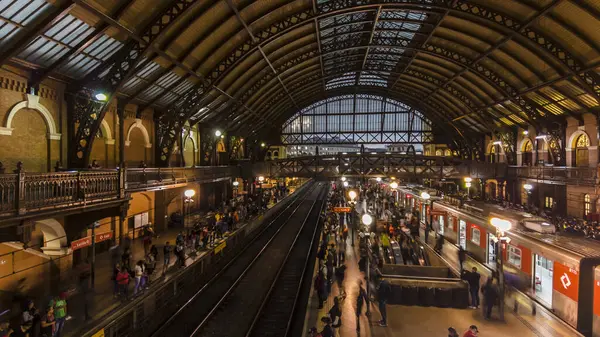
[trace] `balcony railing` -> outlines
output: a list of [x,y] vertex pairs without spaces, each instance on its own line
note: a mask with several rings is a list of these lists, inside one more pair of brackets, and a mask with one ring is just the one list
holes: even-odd
[[598,176],[598,169],[593,167],[566,167],[544,166],[510,166],[508,170],[509,176],[514,176],[521,178],[561,182],[575,184],[593,185],[596,183]]
[[128,168],[123,171],[117,170],[98,170],[70,171],[47,173],[32,173],[22,172],[11,174],[0,174],[0,219],[29,214],[76,207],[123,198],[126,192],[132,192],[193,182],[211,182],[224,180],[239,176],[239,168],[228,166],[218,167],[172,168]]

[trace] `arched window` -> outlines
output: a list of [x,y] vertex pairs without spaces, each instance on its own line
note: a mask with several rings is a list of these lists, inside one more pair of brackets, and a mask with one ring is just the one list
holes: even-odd
[[279,156],[279,152],[278,151],[274,151],[273,155],[273,159],[278,159]]
[[584,197],[584,216],[586,216],[590,214],[591,212],[591,198],[589,194],[585,194]]
[[441,149],[437,149],[439,150],[436,150],[435,155],[437,156],[441,156],[443,155],[443,151]]
[[489,159],[490,163],[498,163],[499,161],[499,156],[500,150],[498,145],[492,145],[490,152]]
[[527,139],[523,145],[522,152],[522,165],[525,166],[531,166],[533,161],[533,145],[531,141]]
[[452,156],[452,154],[451,150],[447,149],[445,151],[445,156]]
[[573,166],[580,167],[589,166],[589,153],[588,148],[590,145],[589,139],[586,134],[581,134],[577,139],[575,143],[575,161]]

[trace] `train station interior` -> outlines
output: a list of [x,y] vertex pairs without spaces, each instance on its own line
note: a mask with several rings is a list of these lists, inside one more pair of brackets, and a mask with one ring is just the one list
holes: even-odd
[[600,337],[600,0],[0,0],[0,337],[264,336],[281,337],[497,336]]

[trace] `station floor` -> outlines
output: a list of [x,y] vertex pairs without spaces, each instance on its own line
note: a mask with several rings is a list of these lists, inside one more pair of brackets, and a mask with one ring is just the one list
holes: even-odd
[[[355,308],[358,289],[358,281],[364,277],[357,267],[356,253],[349,244],[347,250],[346,262],[347,270],[344,285],[347,295],[342,304],[342,326],[336,331],[336,336],[347,337],[355,336],[368,337],[375,336],[379,337],[430,336],[447,336],[447,327],[454,327],[461,337],[471,324],[477,326],[481,337],[491,336],[536,337],[573,337],[573,333],[552,328],[552,317],[541,315],[522,317],[506,311],[504,322],[496,319],[487,320],[483,318],[481,310],[469,309],[453,309],[429,307],[387,305],[388,320],[387,327],[379,327],[378,322],[381,318],[377,303],[373,301],[370,305],[371,315],[369,319],[364,313],[360,316],[360,335],[356,330],[356,319]],[[335,284],[330,295],[322,310],[318,308],[318,302],[316,293],[312,292],[308,307],[305,326],[307,332],[310,327],[316,327],[320,332],[324,326],[319,319],[326,316],[333,303],[333,297],[339,295],[339,290]]]

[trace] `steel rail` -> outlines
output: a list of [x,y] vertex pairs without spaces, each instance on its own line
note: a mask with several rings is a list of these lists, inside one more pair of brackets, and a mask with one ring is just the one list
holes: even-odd
[[[166,321],[158,328],[154,332],[150,337],[156,337],[163,336],[164,329],[166,328],[178,318],[182,312],[188,308],[192,303],[223,275],[228,268],[238,261],[238,258],[244,254],[251,246],[255,242],[269,229],[273,226],[275,222],[279,220],[285,211],[296,205],[293,211],[286,220],[286,221],[273,235],[267,244],[267,246],[296,212],[302,203],[316,187],[313,183],[309,190],[303,192],[304,194],[298,196],[287,206],[257,234],[255,236],[246,246],[246,247],[237,254],[216,274],[200,289],[193,295]],[[259,254],[253,261],[259,256],[266,247],[266,245],[259,253]]]

